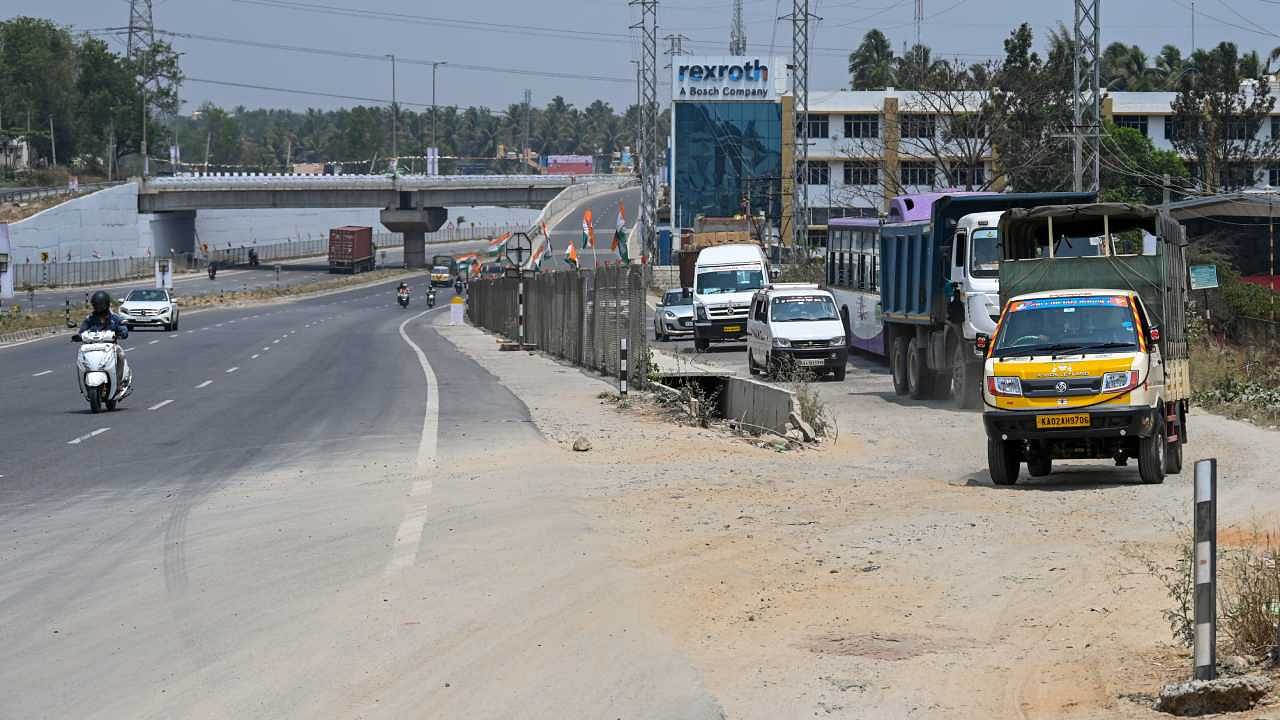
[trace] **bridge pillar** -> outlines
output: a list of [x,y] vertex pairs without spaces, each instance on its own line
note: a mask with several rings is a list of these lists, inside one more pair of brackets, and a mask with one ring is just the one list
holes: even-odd
[[381,211],[380,220],[387,230],[404,234],[404,257],[406,267],[413,268],[425,267],[427,263],[425,233],[437,231],[447,221],[447,209],[443,207],[426,207],[413,209],[385,209]]

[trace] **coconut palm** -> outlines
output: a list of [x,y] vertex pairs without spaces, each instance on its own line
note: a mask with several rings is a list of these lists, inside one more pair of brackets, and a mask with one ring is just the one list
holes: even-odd
[[867,32],[858,48],[849,55],[848,67],[851,89],[856,90],[879,89],[895,85],[895,56],[889,41],[879,29],[873,29]]

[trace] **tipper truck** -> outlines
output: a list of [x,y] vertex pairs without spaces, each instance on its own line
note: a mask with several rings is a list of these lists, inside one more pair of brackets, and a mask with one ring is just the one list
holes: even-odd
[[371,227],[351,226],[331,228],[329,239],[329,273],[356,273],[374,269],[374,252]]
[[1023,462],[1032,477],[1049,475],[1055,459],[1113,459],[1118,466],[1135,457],[1143,483],[1161,483],[1165,475],[1180,473],[1191,391],[1186,331],[1187,275],[1184,228],[1165,212],[1143,205],[1099,203],[1010,210],[1001,220],[1002,249],[999,276],[1003,311],[994,337],[978,339],[986,347],[983,396],[989,470],[994,484],[1015,484]]
[[998,220],[1002,211],[1050,204],[1090,202],[1096,198],[1092,193],[974,193],[910,197],[917,208],[925,199],[932,202],[928,217],[887,223],[880,228],[880,308],[884,329],[884,342],[896,393],[918,399],[944,395],[964,409],[978,406],[981,395],[982,355],[974,343],[978,335],[992,333],[999,310],[994,279]]

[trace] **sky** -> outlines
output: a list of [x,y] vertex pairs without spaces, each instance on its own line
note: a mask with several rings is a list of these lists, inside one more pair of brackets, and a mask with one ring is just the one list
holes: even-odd
[[[154,0],[154,24],[160,30],[253,43],[257,46],[186,37],[167,37],[183,54],[185,113],[206,101],[229,107],[330,108],[361,103],[357,100],[298,93],[303,92],[386,100],[392,95],[391,63],[383,55],[396,54],[396,97],[411,110],[432,103],[432,61],[446,63],[437,69],[436,102],[441,105],[482,105],[499,109],[520,101],[527,88],[537,106],[558,95],[581,108],[599,97],[620,110],[635,101],[638,40],[629,28],[640,16],[625,0],[171,0]],[[1073,19],[1072,0],[925,0],[920,37],[939,57],[971,63],[1001,56],[1003,38],[1022,21],[1032,24],[1040,48],[1049,29]],[[821,18],[813,31],[810,90],[838,89],[847,85],[847,55],[869,28],[880,27],[898,51],[915,40],[914,0],[810,0],[811,10]],[[1118,41],[1141,46],[1152,56],[1165,43],[1192,46],[1192,0],[1104,0],[1102,44]],[[1195,41],[1201,48],[1225,39],[1265,54],[1280,44],[1280,0],[1195,0]],[[726,54],[733,0],[658,0],[660,51],[665,53],[668,35],[683,34],[687,54]],[[45,17],[79,31],[127,26],[129,0],[0,0],[0,19],[22,14]],[[792,0],[743,0],[749,53],[790,55],[790,23],[775,19],[790,12]],[[372,57],[340,57],[265,47],[265,43]],[[669,96],[667,60],[660,57],[659,97]],[[294,90],[289,93],[243,86],[248,85]],[[123,36],[109,40],[123,52]]]

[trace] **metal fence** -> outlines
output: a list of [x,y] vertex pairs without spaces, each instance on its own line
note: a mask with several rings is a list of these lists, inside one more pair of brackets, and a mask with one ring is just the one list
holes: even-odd
[[49,187],[24,187],[0,189],[0,202],[25,202],[41,198],[68,195],[87,194],[98,190],[123,184],[123,180],[114,182],[87,183],[72,187],[67,186]]
[[[645,269],[640,266],[612,266],[589,271],[567,271],[535,274],[524,279],[526,339],[540,350],[578,365],[615,377],[619,376],[619,340],[626,336],[628,348],[628,379],[632,387],[644,387],[647,374],[647,317],[645,299]],[[467,314],[470,323],[516,340],[518,316],[517,297],[519,280],[512,278],[475,281],[471,283],[467,300]]]

